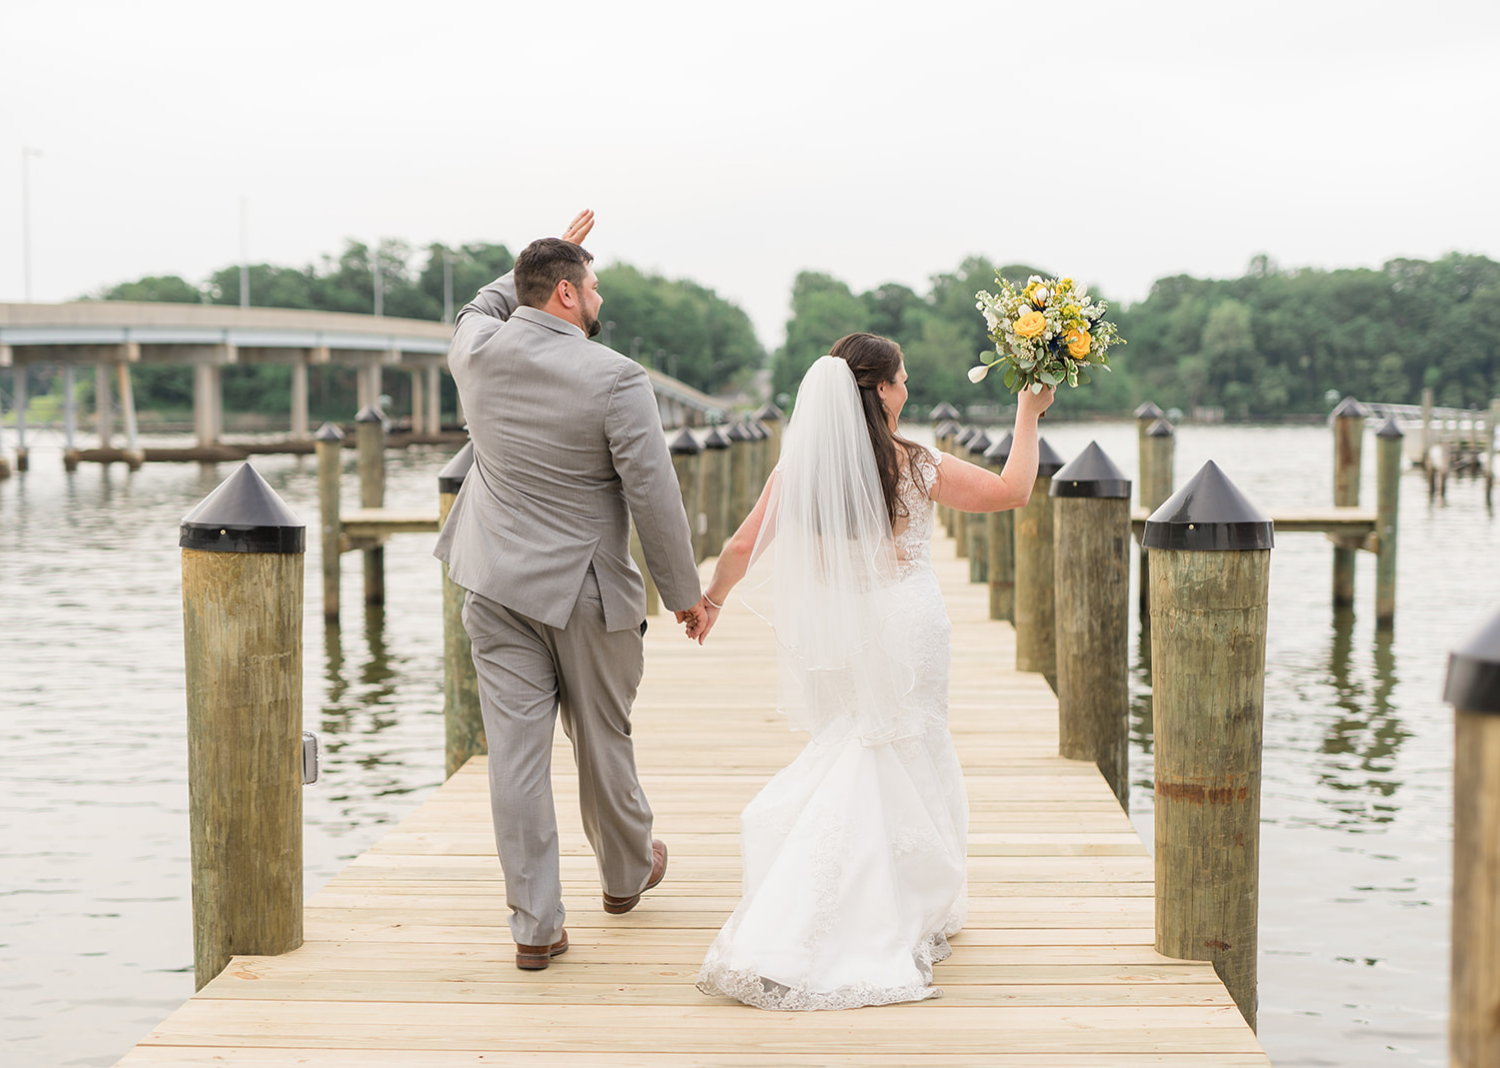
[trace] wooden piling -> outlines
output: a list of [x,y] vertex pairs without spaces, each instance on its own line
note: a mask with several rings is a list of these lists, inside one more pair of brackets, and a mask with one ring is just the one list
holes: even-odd
[[1152,553],[1151,639],[1155,782],[1155,923],[1157,952],[1181,959],[1210,960],[1252,1029],[1256,1022],[1258,875],[1262,729],[1268,592],[1272,523],[1210,462],[1148,519],[1143,540]]
[[[968,515],[965,525],[968,543],[969,581],[976,583],[989,583],[988,513]],[[981,467],[985,464],[984,453],[994,444],[984,431],[980,430],[968,442],[968,461]]]
[[[934,431],[935,445],[939,452],[946,454],[953,454],[953,441],[956,435],[961,428],[956,422],[950,420],[939,425]],[[944,505],[938,504],[935,511],[935,520],[947,532],[951,533],[951,509]]]
[[669,448],[675,473],[679,484],[684,509],[689,521],[695,563],[701,562],[705,557],[704,547],[706,542],[707,518],[700,504],[701,472],[703,448],[689,429],[683,428],[669,444]]
[[[989,619],[1013,621],[1015,585],[1014,557],[1015,539],[1014,510],[989,513],[985,518],[986,542],[988,551]],[[1008,459],[1014,436],[1008,431],[1005,436],[990,446],[984,453],[984,463],[995,474],[1001,474]]]
[[1050,495],[1051,476],[1064,466],[1064,461],[1044,439],[1040,439],[1038,473],[1028,504],[1015,512],[1015,606],[1015,666],[1017,670],[1041,673],[1056,693],[1057,685],[1053,541],[1053,507]]
[[1053,476],[1049,490],[1054,512],[1055,622],[1060,756],[1095,762],[1123,807],[1128,810],[1129,689],[1128,648],[1131,521],[1130,512],[1131,483],[1096,443],[1091,443],[1082,453]]
[[[443,594],[445,763],[445,775],[449,778],[473,756],[488,753],[478,692],[477,674],[472,658],[471,641],[462,620],[465,591],[450,580],[447,563],[440,563]],[[469,441],[438,474],[439,528],[444,525],[474,461],[473,443]]]
[[[1175,431],[1171,423],[1163,417],[1158,419],[1147,428],[1140,447],[1141,473],[1140,503],[1152,512],[1171,496],[1174,473]],[[1149,625],[1150,599],[1149,552],[1143,544],[1139,552],[1138,608],[1141,619]]]
[[[1348,396],[1336,407],[1330,417],[1334,442],[1334,506],[1339,507],[1358,507],[1359,501],[1363,435],[1367,410],[1353,398]],[[1355,567],[1356,550],[1335,545],[1334,549],[1332,592],[1333,604],[1337,607],[1350,607],[1354,601]]]
[[769,432],[768,453],[768,460],[766,468],[767,478],[779,461],[781,442],[785,419],[783,411],[773,403],[767,402],[754,416]]
[[717,557],[732,530],[728,529],[729,455],[731,442],[714,426],[702,441],[703,452],[700,465],[699,499],[705,516],[704,550],[705,558]]
[[13,405],[17,443],[15,453],[15,471],[24,472],[29,471],[29,451],[26,441],[26,419],[29,400],[28,394],[27,365],[18,363],[14,366],[13,379]]
[[1486,454],[1485,471],[1485,498],[1487,506],[1492,504],[1493,490],[1495,476],[1496,428],[1500,426],[1500,398],[1493,398],[1489,410],[1489,418],[1484,439],[1482,443]]
[[1376,557],[1376,613],[1377,627],[1391,627],[1394,622],[1400,479],[1405,437],[1392,416],[1376,433],[1377,486],[1376,529],[1377,544]]
[[1455,709],[1453,794],[1454,804],[1449,1036],[1450,1064],[1456,1068],[1491,1068],[1500,1063],[1500,616],[1494,615],[1462,648],[1450,655],[1444,697]]
[[[356,414],[356,440],[361,509],[382,508],[385,486],[384,461],[384,416],[378,407],[368,404]],[[366,604],[383,604],[385,599],[383,555],[383,545],[364,549],[364,596]]]
[[1422,431],[1421,445],[1422,453],[1422,466],[1430,471],[1431,461],[1431,451],[1434,444],[1432,429],[1434,394],[1431,387],[1424,387],[1421,393],[1421,409]]
[[237,954],[280,954],[299,947],[303,937],[302,780],[302,636],[305,527],[249,464],[244,464],[181,521],[182,559],[195,988],[202,989]]
[[[950,509],[948,532],[955,542],[955,553],[958,558],[965,559],[969,556],[967,533],[968,514],[956,509]],[[954,455],[964,458],[968,456],[968,444],[980,431],[978,427],[964,427],[952,439],[952,451]]]
[[1166,418],[1161,410],[1154,402],[1147,401],[1138,406],[1133,413],[1137,423],[1138,470],[1140,501],[1142,507],[1154,509],[1159,502],[1152,504],[1147,500],[1148,486],[1150,482],[1150,466],[1153,456],[1148,450],[1148,431],[1157,421]]
[[746,504],[746,497],[750,491],[751,473],[754,465],[753,450],[753,436],[743,423],[734,423],[726,433],[732,447],[729,451],[729,505],[726,523],[726,537],[736,531],[750,509]]
[[343,438],[341,430],[333,424],[324,424],[315,435],[315,444],[319,500],[321,569],[323,588],[323,611],[325,623],[338,623],[340,608],[341,540],[342,534],[340,496]]

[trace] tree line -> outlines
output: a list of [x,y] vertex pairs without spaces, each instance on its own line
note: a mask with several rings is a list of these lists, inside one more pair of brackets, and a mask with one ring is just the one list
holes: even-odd
[[[1335,394],[1388,402],[1413,402],[1428,385],[1444,407],[1484,406],[1500,387],[1500,264],[1483,256],[1454,253],[1437,260],[1394,259],[1376,269],[1281,269],[1266,255],[1254,258],[1241,278],[1216,280],[1180,275],[1158,279],[1144,300],[1109,310],[1129,344],[1112,355],[1113,370],[1068,396],[1066,411],[1124,415],[1145,399],[1168,409],[1222,408],[1231,420],[1326,413]],[[1003,406],[1009,399],[997,375],[975,385],[966,376],[989,344],[973,294],[995,286],[996,264],[978,255],[930,278],[924,292],[893,282],[860,293],[826,272],[802,271],[793,282],[784,344],[768,357],[744,311],[695,281],[667,279],[621,263],[599,269],[607,324],[601,342],[711,394],[747,386],[756,372],[770,365],[773,398],[790,400],[805,369],[841,335],[865,330],[896,338],[906,354],[912,414],[941,402]],[[513,265],[513,256],[503,244],[430,245],[420,252],[393,240],[379,247],[386,315],[442,319],[445,263],[450,269],[456,306]],[[255,305],[369,313],[374,285],[373,252],[367,245],[349,241],[342,254],[299,269],[262,264],[249,268]],[[196,285],[176,276],[145,278],[108,288],[98,298],[238,304],[240,269],[228,266]],[[226,402],[237,408],[284,410],[287,369],[263,365],[237,369],[225,379]],[[190,385],[165,369],[142,368],[144,408],[154,399],[169,407],[190,405]],[[1028,264],[1004,264],[998,274],[1017,282],[1051,272]]]

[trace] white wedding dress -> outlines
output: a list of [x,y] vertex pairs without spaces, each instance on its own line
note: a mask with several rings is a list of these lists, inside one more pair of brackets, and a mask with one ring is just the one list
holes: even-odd
[[707,994],[726,994],[755,1007],[780,1010],[840,1009],[924,999],[941,995],[932,984],[932,964],[949,956],[948,938],[964,924],[966,909],[966,844],[968,808],[960,765],[947,726],[951,626],[930,561],[934,507],[925,490],[933,485],[942,454],[927,452],[921,464],[922,485],[903,473],[898,490],[906,512],[894,529],[897,575],[893,588],[895,643],[909,655],[911,682],[901,704],[916,714],[900,737],[881,742],[846,731],[817,731],[799,756],[767,784],[742,812],[743,898],[709,949],[696,985]]

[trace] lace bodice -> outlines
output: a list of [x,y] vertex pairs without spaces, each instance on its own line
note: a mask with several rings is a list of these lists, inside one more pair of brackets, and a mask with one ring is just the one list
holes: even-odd
[[921,565],[930,563],[934,513],[934,505],[930,495],[934,487],[942,454],[924,447],[917,465],[920,482],[912,477],[910,470],[904,470],[898,483],[897,494],[907,513],[898,517],[892,530],[901,576],[906,577]]

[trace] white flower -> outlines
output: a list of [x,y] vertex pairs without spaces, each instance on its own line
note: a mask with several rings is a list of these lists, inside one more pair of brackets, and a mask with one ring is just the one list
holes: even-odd
[[1074,293],[1078,298],[1082,299],[1087,297],[1087,285],[1079,285],[1075,287]]
[[980,365],[972,368],[968,371],[968,377],[971,383],[979,383],[985,378],[989,371],[989,366],[985,365]]
[[1045,303],[1050,295],[1048,290],[1045,286],[1038,288],[1032,301],[1040,306]]

